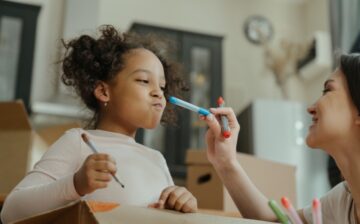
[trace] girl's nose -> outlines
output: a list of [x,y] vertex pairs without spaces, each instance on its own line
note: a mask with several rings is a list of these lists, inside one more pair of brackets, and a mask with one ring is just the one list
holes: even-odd
[[162,98],[163,96],[163,92],[161,88],[162,87],[155,87],[151,92],[151,96],[159,98]]

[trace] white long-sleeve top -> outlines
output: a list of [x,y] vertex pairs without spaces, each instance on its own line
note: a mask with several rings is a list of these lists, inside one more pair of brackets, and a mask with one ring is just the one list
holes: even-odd
[[[122,204],[140,206],[146,206],[152,203],[157,202],[163,189],[174,184],[164,158],[160,152],[139,144],[132,138],[121,134],[99,130],[85,130],[77,128],[68,131],[56,142],[49,149],[42,158],[26,176],[12,191],[6,199],[1,214],[1,218],[4,223],[21,219],[35,215],[42,212],[62,206],[79,199],[85,199],[112,202],[116,202]],[[117,168],[116,176],[126,186],[123,188],[114,180],[111,181],[107,188],[97,190],[90,194],[81,197],[75,190],[73,179],[74,173],[80,168],[87,157],[94,152],[90,149],[82,140],[80,135],[85,132],[98,148],[100,153],[106,153],[112,156],[116,160]]]

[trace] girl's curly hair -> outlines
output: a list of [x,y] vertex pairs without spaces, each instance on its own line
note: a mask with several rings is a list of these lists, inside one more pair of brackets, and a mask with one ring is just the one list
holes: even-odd
[[[166,40],[154,35],[141,36],[134,33],[122,33],[110,25],[104,25],[99,28],[101,34],[99,38],[94,38],[88,35],[83,35],[67,42],[62,41],[66,51],[62,60],[63,73],[61,76],[63,83],[68,86],[72,86],[85,104],[94,114],[88,126],[96,127],[99,118],[100,108],[99,103],[93,94],[97,81],[109,82],[123,69],[125,62],[125,55],[130,51],[134,49],[143,48],[151,51],[158,57],[162,64],[164,69],[166,84],[164,92],[166,99],[170,96],[180,96],[183,91],[189,90],[181,76],[182,68],[177,62],[169,60],[168,55],[170,44]],[[174,107],[167,104],[161,122],[163,124],[172,124],[176,119]]]

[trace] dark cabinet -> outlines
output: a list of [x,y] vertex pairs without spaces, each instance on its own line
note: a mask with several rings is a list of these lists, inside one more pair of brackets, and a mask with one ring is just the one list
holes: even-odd
[[[129,30],[142,34],[153,33],[170,40],[175,47],[175,51],[169,56],[184,65],[184,77],[190,89],[185,95],[183,99],[196,105],[207,108],[216,106],[216,101],[218,97],[222,95],[222,37],[166,28],[136,23]],[[143,130],[138,133],[136,137],[137,141],[162,152],[166,159],[171,172],[174,177],[183,178],[186,174],[185,158],[187,149],[203,149],[207,146],[205,142],[206,124],[200,121],[196,113],[184,109],[179,111],[178,116],[178,121],[176,127],[160,127],[153,130]]]
[[18,99],[22,99],[28,111],[30,111],[30,97],[34,54],[35,44],[35,38],[38,15],[41,7],[32,5],[6,1],[0,1],[0,101],[8,101]]

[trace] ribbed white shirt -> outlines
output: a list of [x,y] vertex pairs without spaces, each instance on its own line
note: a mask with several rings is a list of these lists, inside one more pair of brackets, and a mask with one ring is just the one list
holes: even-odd
[[112,156],[116,160],[117,168],[116,176],[126,186],[123,188],[116,182],[112,180],[107,188],[97,190],[90,194],[83,196],[82,199],[86,199],[102,201],[115,202],[128,205],[145,206],[157,201],[163,189],[174,184],[164,158],[160,152],[149,148],[135,142],[133,138],[122,134],[98,130],[85,130],[77,128],[69,130],[57,141],[50,148],[36,164],[33,170],[29,172],[25,178],[17,185],[6,199],[2,210],[1,217],[3,224],[35,215],[39,213],[65,205],[81,198],[76,192],[73,181],[73,175],[82,165],[84,161],[89,155],[93,153],[89,147],[82,141],[81,134],[85,132],[98,148],[100,153],[106,153]]

